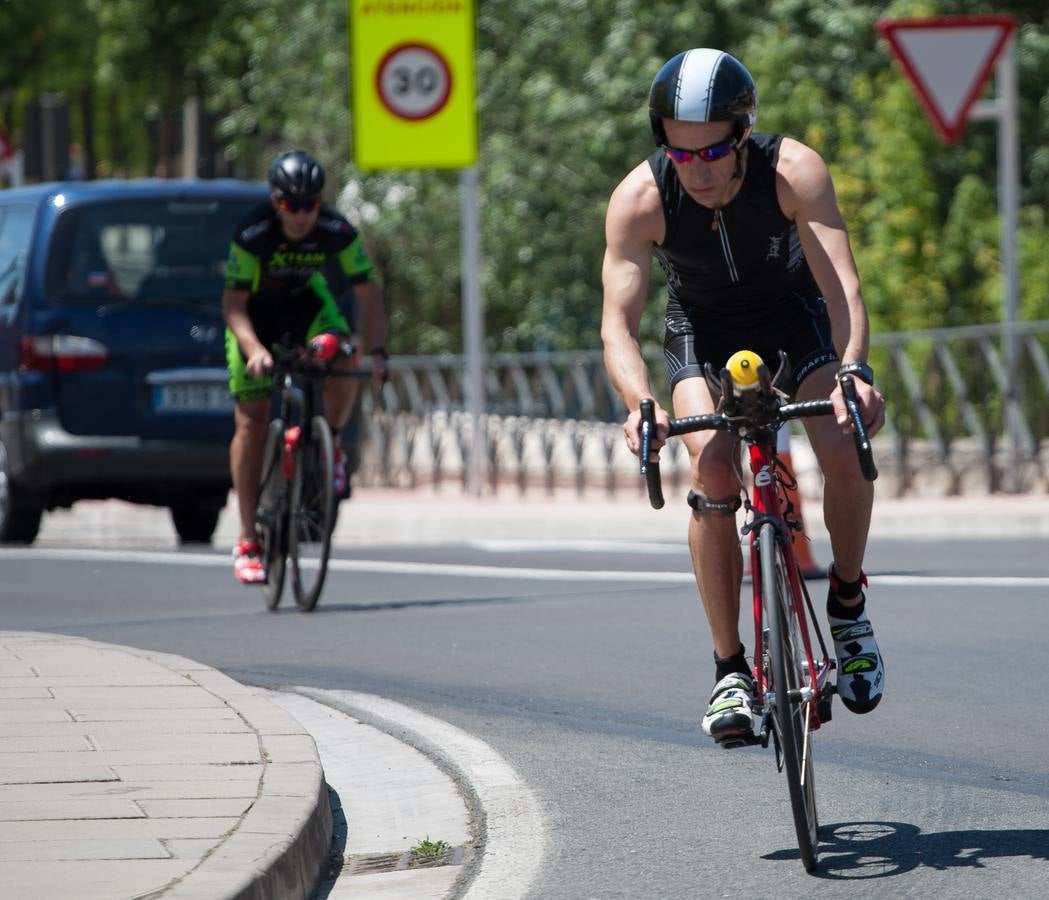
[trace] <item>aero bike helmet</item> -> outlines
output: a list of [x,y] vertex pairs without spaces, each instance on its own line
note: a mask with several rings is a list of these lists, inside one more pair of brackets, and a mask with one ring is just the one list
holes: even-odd
[[649,108],[651,125],[657,145],[667,144],[663,118],[691,122],[732,122],[737,141],[745,136],[756,120],[757,94],[753,78],[743,64],[729,54],[716,49],[701,48],[684,51],[673,57],[657,73],[649,92]]
[[269,170],[268,181],[275,193],[283,197],[309,198],[319,195],[324,185],[325,175],[323,168],[318,161],[304,151],[291,151],[279,155],[273,162]]

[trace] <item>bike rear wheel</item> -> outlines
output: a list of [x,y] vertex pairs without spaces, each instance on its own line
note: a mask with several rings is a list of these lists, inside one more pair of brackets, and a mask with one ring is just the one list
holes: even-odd
[[260,540],[266,576],[264,591],[267,607],[271,612],[279,606],[285,580],[287,553],[288,487],[283,468],[284,422],[278,418],[269,423],[264,445],[262,475],[256,513],[256,526]]
[[333,440],[329,425],[323,417],[317,415],[311,420],[309,436],[302,434],[296,453],[295,469],[292,481],[289,544],[292,584],[298,606],[304,611],[312,611],[316,606],[326,577],[334,519],[333,463]]
[[786,559],[776,539],[776,529],[767,523],[760,531],[760,555],[763,599],[772,669],[773,722],[787,779],[795,827],[801,858],[806,870],[811,872],[817,867],[818,821],[816,806],[811,731],[811,717],[816,699],[810,690],[808,700],[801,699],[801,691],[812,686],[795,614],[791,611],[789,599],[790,583],[786,569]]

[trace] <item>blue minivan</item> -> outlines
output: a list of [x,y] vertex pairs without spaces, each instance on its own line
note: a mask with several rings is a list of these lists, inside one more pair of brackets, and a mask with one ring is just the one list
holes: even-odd
[[113,498],[168,507],[181,542],[209,542],[230,490],[229,445],[234,421],[225,365],[221,300],[226,259],[234,228],[252,206],[268,199],[266,185],[229,181],[142,180],[53,183],[0,191],[0,542],[32,543],[38,532],[43,512],[88,498]]

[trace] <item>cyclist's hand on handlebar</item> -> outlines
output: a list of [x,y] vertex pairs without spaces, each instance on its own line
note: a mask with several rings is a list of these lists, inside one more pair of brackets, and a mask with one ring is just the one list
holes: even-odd
[[[655,462],[659,450],[666,441],[669,430],[669,417],[667,412],[657,402],[654,407],[656,427],[651,446],[650,462]],[[639,408],[631,411],[624,426],[624,430],[627,446],[634,455],[640,455],[641,431],[641,413]]]
[[247,357],[246,364],[246,370],[248,375],[256,378],[261,377],[272,371],[273,367],[273,359],[271,354],[265,348],[260,346]]
[[[883,396],[872,386],[858,378],[852,378],[863,420],[867,427],[868,435],[872,437],[885,425],[885,402]],[[846,407],[841,385],[837,384],[830,397],[833,404],[836,421],[845,434],[851,434],[854,429]]]

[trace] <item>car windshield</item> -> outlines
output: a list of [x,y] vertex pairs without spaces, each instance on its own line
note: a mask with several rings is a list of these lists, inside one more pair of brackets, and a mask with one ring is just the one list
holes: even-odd
[[144,303],[171,301],[193,301],[219,306],[229,245],[236,225],[258,200],[210,199],[117,200],[73,207],[60,214],[47,267],[47,294],[57,302],[104,304],[117,302]]

